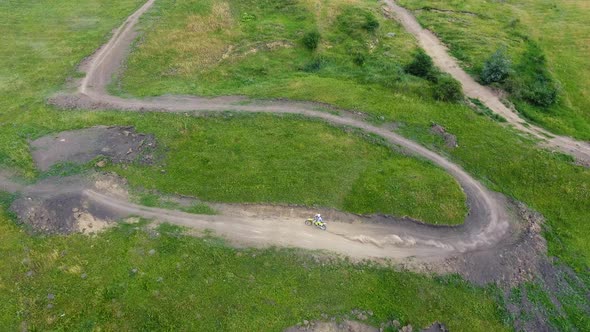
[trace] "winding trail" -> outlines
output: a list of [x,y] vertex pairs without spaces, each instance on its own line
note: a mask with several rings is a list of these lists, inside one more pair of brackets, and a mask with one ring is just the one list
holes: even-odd
[[460,67],[456,59],[451,56],[442,42],[430,31],[423,28],[412,14],[406,9],[396,4],[394,0],[383,0],[386,5],[385,9],[393,14],[403,27],[416,38],[420,45],[433,60],[436,66],[443,71],[449,74],[462,84],[465,94],[469,97],[478,99],[495,113],[502,116],[516,129],[542,141],[545,146],[573,156],[582,164],[590,166],[590,144],[568,137],[555,135],[544,129],[527,122],[514,111],[503,104],[497,94],[490,89],[478,83]]
[[[140,16],[152,6],[155,0],[149,0],[125,21],[108,42],[82,64],[81,70],[87,72],[75,93],[56,96],[49,102],[65,108],[107,110],[198,113],[229,110],[244,112],[297,114],[319,119],[335,125],[353,127],[378,135],[412,155],[427,159],[444,169],[457,180],[466,194],[470,211],[463,225],[456,227],[438,227],[406,221],[396,221],[389,223],[330,223],[328,232],[321,232],[309,227],[304,227],[301,219],[282,215],[281,217],[240,215],[201,216],[174,211],[143,207],[92,189],[83,189],[84,196],[93,204],[128,215],[135,215],[162,220],[199,229],[211,229],[231,240],[249,245],[262,246],[274,245],[315,249],[324,249],[360,258],[404,258],[408,257],[439,258],[472,251],[497,248],[505,244],[508,239],[513,239],[517,226],[510,220],[515,218],[508,212],[506,199],[499,194],[491,192],[456,164],[418,144],[386,129],[371,125],[348,113],[338,115],[317,111],[310,104],[281,101],[255,101],[235,96],[212,98],[203,98],[191,96],[166,96],[142,99],[126,99],[109,95],[106,90],[106,86],[122,64],[137,33],[134,28]],[[0,189],[10,181],[0,179]],[[34,187],[24,189],[24,193],[35,191]]]

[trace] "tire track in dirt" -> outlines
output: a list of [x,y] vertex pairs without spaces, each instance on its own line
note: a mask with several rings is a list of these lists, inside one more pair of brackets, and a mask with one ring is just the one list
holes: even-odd
[[396,4],[395,0],[383,0],[386,5],[385,10],[393,14],[397,21],[411,34],[416,38],[420,45],[431,58],[439,69],[449,74],[462,84],[464,92],[468,97],[478,99],[495,113],[503,117],[516,129],[541,141],[543,146],[571,155],[583,165],[590,167],[590,144],[569,137],[556,135],[544,129],[527,122],[514,111],[503,104],[497,94],[490,89],[478,83],[458,65],[458,61],[449,54],[445,45],[430,31],[423,28],[412,14],[406,9]]
[[153,5],[154,0],[149,0],[125,21],[108,42],[82,64],[80,69],[86,73],[76,93],[57,95],[49,101],[64,108],[107,110],[166,112],[191,112],[238,111],[242,112],[299,114],[307,117],[320,119],[334,125],[352,127],[378,135],[390,143],[400,147],[409,154],[429,160],[444,169],[457,180],[466,194],[470,212],[463,225],[456,227],[442,227],[399,221],[387,224],[331,223],[328,232],[321,232],[303,226],[302,221],[279,217],[271,222],[259,218],[244,216],[197,216],[174,211],[142,207],[92,190],[86,190],[85,195],[95,203],[124,214],[133,214],[148,218],[153,218],[199,229],[212,229],[232,240],[253,245],[274,245],[298,247],[310,249],[325,249],[356,257],[368,258],[441,257],[477,250],[490,250],[506,244],[518,228],[515,222],[509,222],[513,217],[508,211],[506,199],[488,190],[459,166],[432,151],[389,130],[368,124],[351,113],[336,115],[315,110],[312,104],[281,101],[254,101],[235,96],[208,98],[189,96],[168,96],[140,99],[126,99],[109,95],[106,90],[106,86],[122,64],[137,34],[134,28],[140,16]]

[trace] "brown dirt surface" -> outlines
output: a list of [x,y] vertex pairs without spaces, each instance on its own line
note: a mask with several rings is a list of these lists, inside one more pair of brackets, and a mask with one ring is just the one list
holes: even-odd
[[37,167],[42,171],[46,171],[58,163],[65,163],[84,164],[100,156],[108,157],[113,163],[130,163],[136,161],[150,164],[153,160],[153,152],[156,146],[156,141],[153,135],[137,133],[133,127],[114,127],[99,126],[90,128],[62,132],[55,135],[48,135],[31,142],[32,154]]
[[[20,197],[12,203],[11,209],[17,216],[20,222],[24,224],[26,228],[36,233],[53,234],[68,234],[78,232],[88,234],[99,232],[113,225],[115,221],[125,216],[117,211],[106,209],[95,202],[86,194],[85,190],[90,189],[101,190],[118,199],[126,199],[128,195],[124,183],[120,178],[109,175],[87,177],[77,176],[62,178],[56,177],[43,180],[33,185],[27,186],[20,189]],[[0,177],[0,182],[4,182]]]
[[503,244],[491,250],[478,250],[448,258],[445,262],[433,270],[439,273],[448,273],[457,272],[471,282],[482,285],[492,282],[510,288],[523,282],[533,280],[543,268],[547,250],[546,242],[541,233],[544,220],[540,214],[530,209],[521,203],[515,202],[513,212],[522,222],[519,229],[503,240]]
[[[539,233],[542,219],[525,208],[494,198],[502,205],[511,206],[511,211],[521,209],[526,212],[501,215],[511,221],[508,232],[498,230],[490,218],[475,199],[472,211],[465,225],[457,226],[433,226],[409,220],[380,215],[364,216],[329,210],[321,210],[328,221],[328,231],[320,231],[312,227],[305,226],[303,221],[317,211],[305,207],[272,205],[214,204],[215,209],[219,211],[220,215],[199,215],[173,210],[140,206],[130,202],[126,182],[115,175],[94,173],[85,176],[59,177],[45,179],[35,184],[17,187],[14,192],[20,192],[19,197],[11,207],[21,221],[34,231],[53,234],[64,234],[76,232],[88,233],[97,232],[112,225],[114,221],[131,216],[141,217],[159,222],[166,222],[186,227],[201,232],[210,230],[237,246],[263,247],[278,246],[320,250],[346,256],[358,261],[370,259],[387,264],[396,263],[417,272],[459,273],[468,279],[481,284],[492,282],[511,285],[528,279],[539,270],[538,256],[543,255],[545,248]],[[0,177],[0,187],[11,180]]]
[[383,324],[378,328],[356,321],[349,320],[345,320],[341,322],[332,321],[328,322],[319,321],[315,322],[311,322],[305,321],[297,326],[291,327],[286,329],[285,332],[378,332],[383,331],[387,328],[393,330],[394,328],[399,331],[408,332],[412,331],[431,332],[448,332],[444,324],[437,322],[426,328],[418,330],[416,330],[410,325],[397,328],[392,322],[390,322]]
[[302,332],[306,331],[311,332],[379,332],[379,329],[359,322],[347,320],[339,323],[335,322],[310,322],[306,325],[291,327],[285,330],[285,332]]

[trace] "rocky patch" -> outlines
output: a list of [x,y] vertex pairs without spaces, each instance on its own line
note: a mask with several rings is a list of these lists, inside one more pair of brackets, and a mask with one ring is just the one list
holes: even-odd
[[31,142],[32,154],[37,167],[42,171],[46,171],[56,164],[65,163],[84,164],[98,157],[103,156],[115,163],[125,163],[138,162],[148,164],[153,162],[153,153],[156,146],[156,141],[153,135],[137,133],[133,127],[114,127],[98,126],[79,130],[67,131],[52,135],[48,135]]
[[456,136],[451,134],[447,132],[445,128],[437,124],[432,124],[431,128],[430,129],[431,133],[440,137],[445,141],[445,145],[450,148],[457,148],[458,146],[457,140]]

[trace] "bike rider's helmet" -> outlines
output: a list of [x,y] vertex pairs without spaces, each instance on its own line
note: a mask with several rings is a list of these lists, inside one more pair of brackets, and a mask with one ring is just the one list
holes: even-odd
[[320,214],[316,214],[315,217],[317,218],[321,218],[321,215]]

